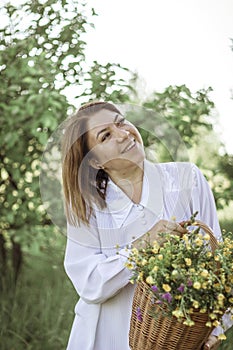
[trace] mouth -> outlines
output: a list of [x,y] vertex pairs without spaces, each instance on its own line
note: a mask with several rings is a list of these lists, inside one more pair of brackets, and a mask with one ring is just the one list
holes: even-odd
[[121,153],[125,153],[131,150],[136,144],[136,140],[133,138],[124,149]]

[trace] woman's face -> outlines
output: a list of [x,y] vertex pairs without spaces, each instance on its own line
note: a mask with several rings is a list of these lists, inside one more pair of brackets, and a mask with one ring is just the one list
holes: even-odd
[[128,121],[121,115],[115,112],[104,109],[91,116],[88,122],[88,134],[87,138],[89,149],[91,150],[94,157],[93,162],[95,162],[98,167],[103,167],[107,173],[116,170],[127,169],[128,166],[134,164],[141,166],[145,157],[142,138],[136,127]]

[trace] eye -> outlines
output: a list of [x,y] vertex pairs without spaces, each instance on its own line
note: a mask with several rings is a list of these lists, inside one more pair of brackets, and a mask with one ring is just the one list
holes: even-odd
[[122,118],[115,123],[115,124],[120,127],[124,125],[125,123],[125,118]]
[[110,132],[107,132],[102,136],[101,141],[102,142],[103,142],[108,138],[110,137]]

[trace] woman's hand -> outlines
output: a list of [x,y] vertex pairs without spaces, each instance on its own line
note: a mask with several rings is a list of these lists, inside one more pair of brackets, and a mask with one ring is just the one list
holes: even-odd
[[160,220],[149,230],[149,234],[147,233],[142,236],[136,240],[133,244],[133,247],[138,248],[142,247],[144,241],[152,243],[156,240],[161,246],[166,240],[159,235],[161,233],[171,233],[176,235],[181,236],[187,232],[187,230],[176,222],[164,220]]
[[203,350],[217,350],[221,342],[222,341],[219,341],[217,337],[213,335],[210,335],[208,339],[203,348]]

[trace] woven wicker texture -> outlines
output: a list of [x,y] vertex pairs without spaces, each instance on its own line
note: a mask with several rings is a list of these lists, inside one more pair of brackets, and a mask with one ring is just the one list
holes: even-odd
[[[169,318],[164,315],[162,308],[158,305],[153,303],[153,295],[149,286],[144,282],[139,282],[136,287],[133,302],[129,336],[129,345],[132,350],[201,350],[213,329],[205,326],[208,319],[208,313],[204,314],[196,312],[192,314],[192,319],[195,323],[195,326],[190,327],[179,323],[175,317]],[[204,231],[210,235],[210,245],[213,252],[218,245],[217,241],[209,227],[201,222],[197,222],[197,226],[201,227]],[[137,316],[137,311],[139,307],[140,309],[142,317],[142,321],[139,320]],[[156,318],[151,316],[152,313],[156,313]]]

